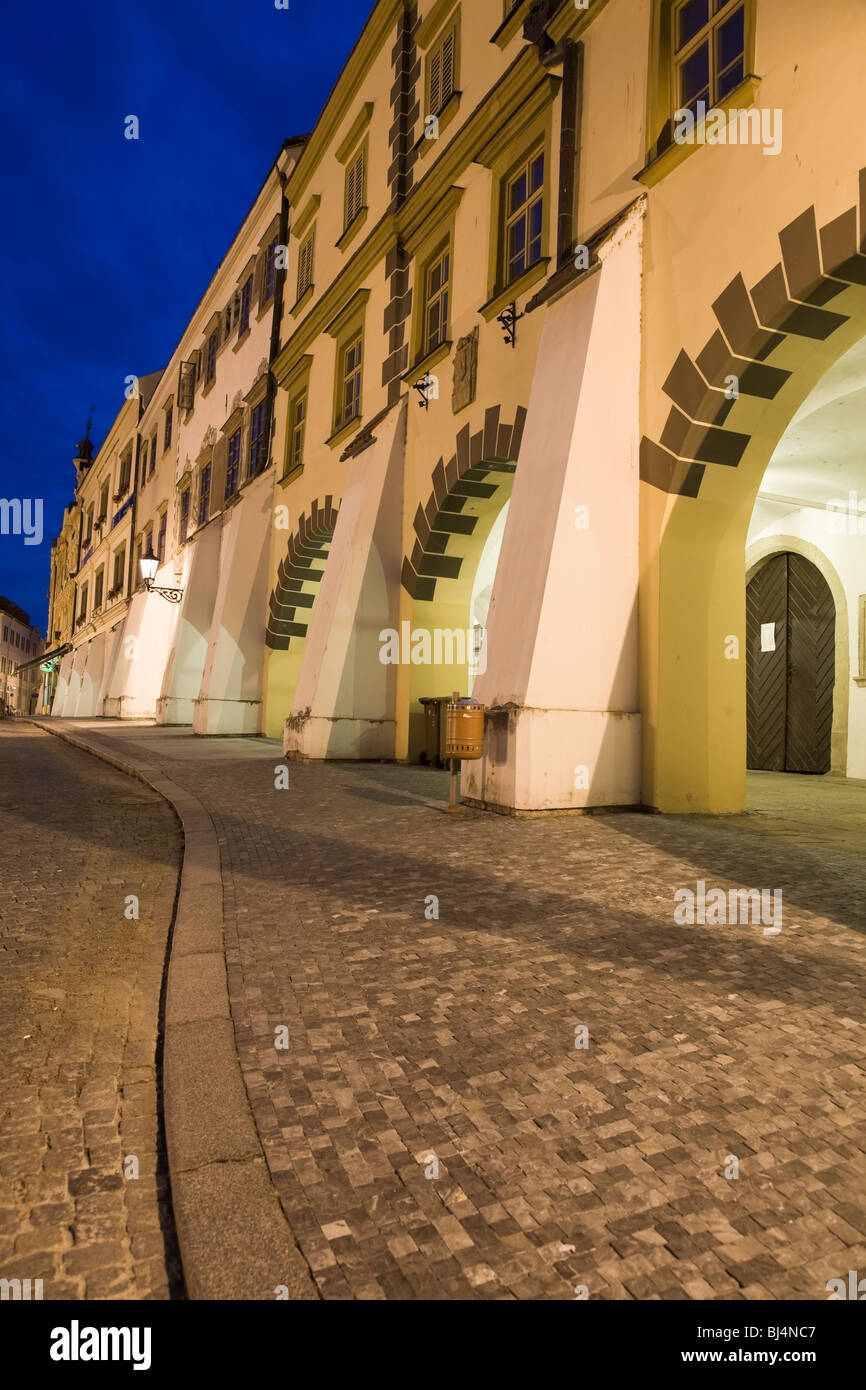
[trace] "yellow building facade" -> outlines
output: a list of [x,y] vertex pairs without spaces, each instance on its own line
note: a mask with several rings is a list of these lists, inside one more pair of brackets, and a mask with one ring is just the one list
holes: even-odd
[[[176,614],[163,613],[143,709],[201,732],[265,732],[291,757],[419,759],[424,743],[422,698],[470,691],[488,707],[484,758],[463,767],[463,793],[473,804],[508,812],[641,805],[665,811],[734,812],[744,807],[747,766],[866,777],[866,482],[859,444],[866,418],[866,137],[857,109],[866,12],[859,0],[828,0],[820,12],[782,0],[378,0],[311,134],[285,152],[269,194],[257,205],[140,422],[151,431],[192,353],[207,350],[213,314],[242,281],[246,257],[278,245],[268,348],[213,409],[193,405],[194,433],[141,503],[140,518],[192,509],[208,458],[224,495],[222,442],[249,428],[244,411],[267,393],[269,449],[244,502],[248,524],[223,519],[211,548],[170,521],[161,579],[184,589]],[[139,593],[142,622],[158,600]]]

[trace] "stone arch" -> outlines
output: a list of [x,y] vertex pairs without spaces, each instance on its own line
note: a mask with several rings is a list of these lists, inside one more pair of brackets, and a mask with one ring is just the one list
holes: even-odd
[[834,692],[831,743],[831,773],[842,776],[846,775],[848,737],[850,658],[848,605],[843,584],[837,571],[827,556],[813,543],[803,538],[773,533],[756,541],[747,548],[745,581],[746,586],[758,571],[775,555],[793,552],[809,560],[822,575],[831,591],[835,607],[835,662],[836,682]]
[[645,577],[641,591],[643,750],[643,802],[666,812],[738,812],[745,807],[746,722],[744,661],[725,660],[726,639],[737,634],[745,652],[745,594],[743,560],[749,523],[760,484],[778,442],[799,406],[834,362],[866,335],[866,169],[859,171],[859,201],[822,227],[812,205],[779,231],[780,260],[750,289],[741,273],[734,276],[711,305],[718,326],[696,356],[682,348],[662,385],[671,405],[659,438],[641,440],[642,521]]
[[267,647],[276,651],[289,651],[292,637],[303,638],[307,636],[308,624],[304,617],[313,607],[339,514],[331,495],[327,495],[322,505],[316,498],[310,503],[309,516],[302,511],[296,532],[289,537],[286,554],[278,566],[277,580],[269,599],[269,612],[265,642]]
[[[730,418],[742,398],[772,402],[794,374],[791,369],[768,362],[789,337],[817,345],[826,343],[849,321],[852,315],[825,307],[853,285],[866,286],[866,169],[860,171],[860,243],[856,205],[819,230],[813,205],[780,232],[781,261],[749,291],[741,274],[736,275],[711,306],[720,325],[694,359],[682,348],[662,388],[673,403],[659,441],[641,440],[641,480],[661,490],[692,498],[698,497],[708,467],[739,467],[752,439],[752,432],[731,427]],[[839,354],[830,349],[825,366]]]
[[455,451],[447,463],[441,457],[433,471],[431,492],[426,505],[418,505],[413,524],[416,536],[411,556],[404,557],[401,578],[404,589],[416,600],[431,601],[435,598],[438,580],[458,580],[468,555],[477,547],[480,517],[466,511],[471,498],[500,504],[482,510],[493,520],[510,494],[526,418],[526,409],[518,406],[513,425],[501,423],[501,406],[497,405],[486,410],[483,428],[474,433],[467,423],[456,436]]

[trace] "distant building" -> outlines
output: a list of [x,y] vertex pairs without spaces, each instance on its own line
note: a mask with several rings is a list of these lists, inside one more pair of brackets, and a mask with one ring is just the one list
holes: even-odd
[[5,597],[0,597],[0,713],[30,715],[36,712],[41,686],[41,676],[38,663],[44,648],[44,643],[39,629],[31,624],[29,614]]

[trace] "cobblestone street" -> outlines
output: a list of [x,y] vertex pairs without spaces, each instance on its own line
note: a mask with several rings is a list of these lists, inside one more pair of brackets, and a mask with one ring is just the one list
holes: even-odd
[[[42,1280],[44,1299],[164,1299],[182,1292],[158,1124],[156,1052],[160,990],[180,859],[180,837],[171,809],[146,786],[31,726],[6,722],[0,725],[0,1251],[0,1278]],[[129,894],[139,898],[139,920],[125,916]],[[122,1160],[138,1159],[137,1180],[130,1165]]]
[[[274,789],[280,747],[260,740],[197,740],[186,731],[92,723],[69,726],[95,742],[147,760],[200,799],[213,815],[223,858],[226,945],[232,1010],[244,1076],[272,1178],[292,1229],[324,1298],[563,1298],[583,1285],[592,1299],[827,1298],[826,1281],[866,1267],[866,1106],[863,980],[866,902],[862,833],[866,786],[800,778],[754,780],[755,814],[719,820],[626,814],[517,820],[475,812],[446,816],[447,778],[430,770],[374,765],[291,765],[289,789]],[[677,925],[674,893],[711,887],[781,889],[783,930],[768,936],[759,925]],[[154,814],[132,782],[125,792],[143,823]],[[787,786],[799,812],[785,820]],[[92,781],[116,780],[94,763]],[[280,1028],[288,1029],[288,1048],[274,1047]]]

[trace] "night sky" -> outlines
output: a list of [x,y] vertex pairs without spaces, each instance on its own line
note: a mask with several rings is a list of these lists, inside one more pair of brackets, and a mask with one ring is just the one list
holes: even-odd
[[[51,547],[74,489],[72,459],[92,404],[95,447],[101,444],[123,400],[124,378],[163,368],[286,138],[310,131],[372,8],[373,0],[290,0],[290,10],[277,10],[272,0],[136,0],[90,0],[76,4],[49,1],[7,7],[4,16],[5,63],[0,95],[2,142],[0,265],[5,296],[0,387],[5,440],[0,465],[0,498],[44,498],[43,544],[25,546],[23,536],[0,535],[0,593],[22,606],[45,631]],[[140,140],[124,139],[124,119],[132,113],[140,119]]]

